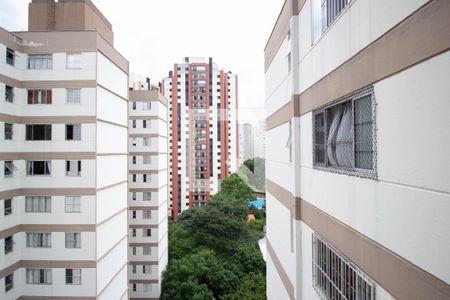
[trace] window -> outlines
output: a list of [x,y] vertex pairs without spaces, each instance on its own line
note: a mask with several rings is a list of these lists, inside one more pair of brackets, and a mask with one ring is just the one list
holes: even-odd
[[133,292],[136,292],[137,290],[137,285],[135,284],[133,284],[132,287]]
[[52,104],[52,90],[28,90],[28,104]]
[[152,213],[152,211],[150,210],[143,210],[143,219],[151,219]]
[[376,177],[375,162],[375,151],[374,134],[375,130],[374,117],[374,99],[372,89],[368,89],[351,96],[338,103],[314,112],[313,126],[314,140],[313,146],[314,158],[314,166],[337,170],[346,173],[356,173],[366,175],[370,177]]
[[81,69],[82,67],[82,58],[81,53],[67,53],[66,58],[66,68],[69,69]]
[[26,282],[28,284],[52,284],[52,270],[50,269],[26,269],[26,277],[27,275]]
[[51,140],[52,138],[52,126],[51,124],[47,124],[45,125],[26,125],[26,140]]
[[133,210],[132,213],[132,218],[135,219],[136,219],[137,215],[135,210]]
[[151,229],[147,228],[148,229],[143,229],[143,237],[151,237]]
[[28,54],[28,69],[33,70],[51,70],[53,66],[52,54]]
[[134,100],[132,103],[132,109],[135,110],[136,110],[136,103]]
[[81,196],[66,196],[65,199],[65,212],[68,213],[80,213],[81,211]]
[[132,127],[135,128],[136,128],[136,120],[132,120]]
[[137,270],[137,269],[136,265],[132,265],[132,273],[135,274],[136,274]]
[[147,120],[143,120],[143,128],[147,128]]
[[12,199],[5,199],[4,202],[4,216],[7,216],[12,214]]
[[69,104],[80,104],[81,102],[81,89],[79,88],[70,88],[66,89],[66,103]]
[[151,175],[149,174],[143,174],[143,182],[151,182]]
[[136,192],[132,192],[132,200],[135,201],[136,201],[137,197],[136,196]]
[[65,248],[81,248],[81,233],[79,232],[76,232],[72,233],[65,233]]
[[132,247],[132,255],[136,255],[137,253],[136,247]]
[[10,86],[6,85],[5,88],[5,101],[11,103],[13,103],[14,97],[14,88]]
[[13,273],[11,274],[10,274],[6,276],[5,277],[5,293],[12,289],[13,289],[14,285],[14,276],[13,278],[14,273]]
[[7,48],[6,51],[6,63],[12,66],[14,66],[15,62],[15,51],[9,48]]
[[51,197],[49,196],[29,196],[25,197],[25,212],[30,213],[50,213],[51,211]]
[[11,177],[13,176],[13,172],[14,168],[13,161],[5,161],[4,164],[4,177]]
[[27,161],[27,175],[31,176],[36,175],[50,175],[51,171],[51,161]]
[[351,0],[312,0],[312,33],[313,43],[315,43],[326,29],[330,26],[339,15],[345,7],[349,4]]
[[133,156],[132,159],[132,164],[136,164],[136,156]]
[[81,285],[81,269],[66,269],[65,271],[66,285]]
[[132,138],[132,146],[136,147],[134,146],[138,145],[136,143],[136,138]]
[[65,127],[66,140],[81,140],[81,124],[66,124]]
[[151,146],[151,138],[143,138],[143,145],[146,146]]
[[4,139],[7,140],[12,140],[13,138],[13,124],[9,123],[4,123]]
[[136,182],[136,174],[132,174],[132,181],[135,182]]
[[143,110],[151,110],[151,102],[143,102]]
[[135,237],[136,237],[136,229],[132,229],[132,236]]
[[147,155],[144,155],[143,158],[143,164],[151,164],[151,156]]
[[144,246],[143,249],[143,255],[151,255],[152,251],[152,248],[148,246]]
[[375,300],[375,287],[372,280],[318,235],[313,234],[313,286],[319,295],[325,299],[348,299],[371,300]]
[[51,240],[51,233],[37,233],[34,232],[30,233],[26,233],[26,243],[27,247],[35,248],[51,248],[52,245]]
[[66,176],[80,176],[81,174],[81,161],[79,160],[69,160],[71,161],[66,161]]
[[14,242],[13,241],[13,237],[11,236],[4,238],[4,249],[5,255],[13,251],[13,246]]
[[144,192],[143,195],[143,201],[150,201],[152,200],[151,193],[152,192]]
[[151,272],[151,266],[149,265],[144,265],[142,266],[143,272],[143,274],[150,274]]

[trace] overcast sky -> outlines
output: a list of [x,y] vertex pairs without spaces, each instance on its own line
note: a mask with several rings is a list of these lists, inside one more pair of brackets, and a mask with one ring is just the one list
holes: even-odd
[[[151,78],[151,82],[158,82],[167,75],[174,63],[180,63],[185,56],[200,56],[213,57],[215,62],[222,68],[239,75],[239,114],[240,122],[253,122],[264,119],[264,62],[263,53],[265,45],[285,0],[122,0],[92,0],[112,24],[115,37],[115,46],[130,62],[130,71]],[[0,0],[0,26],[10,31],[27,30],[27,16],[29,0]]]

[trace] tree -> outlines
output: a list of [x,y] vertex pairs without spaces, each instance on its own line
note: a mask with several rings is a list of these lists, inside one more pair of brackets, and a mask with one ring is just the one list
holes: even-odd
[[169,250],[169,259],[177,259],[181,258],[187,254],[185,253],[192,253],[196,248],[195,240],[191,233],[186,229],[177,225],[177,224],[170,221],[169,224],[169,242],[168,246]]
[[254,172],[254,159],[249,159],[245,161],[244,162],[243,164],[252,172]]
[[244,246],[239,247],[231,258],[230,262],[237,266],[242,273],[249,273],[253,272],[265,274],[266,272],[266,265],[261,253],[258,247],[254,245]]
[[208,205],[216,208],[223,213],[228,216],[237,219],[242,220],[246,218],[250,210],[248,206],[247,201],[242,199],[236,199],[226,193],[222,192],[218,193],[211,198]]
[[231,198],[245,200],[252,199],[256,198],[256,195],[250,187],[235,173],[224,179],[221,185],[221,193],[228,194]]
[[266,300],[266,283],[265,276],[260,273],[249,273],[243,280],[241,284],[237,290],[233,293],[227,295],[222,298],[222,300],[243,300],[241,299],[250,300]]

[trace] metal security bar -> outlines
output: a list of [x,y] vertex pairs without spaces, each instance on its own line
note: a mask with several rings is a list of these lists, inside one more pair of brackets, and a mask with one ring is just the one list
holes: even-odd
[[312,236],[313,254],[313,286],[322,299],[343,300],[375,300],[375,285],[370,278],[361,271],[323,239],[314,233]]
[[332,23],[341,12],[350,2],[350,0],[322,0],[321,8],[322,14],[322,27],[323,31]]

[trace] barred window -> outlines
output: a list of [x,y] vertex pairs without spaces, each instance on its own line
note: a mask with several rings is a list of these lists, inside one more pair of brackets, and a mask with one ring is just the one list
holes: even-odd
[[375,285],[370,278],[355,266],[347,259],[324,240],[314,233],[312,236],[313,254],[313,285],[318,294],[324,299],[355,300],[375,300]]
[[66,91],[66,103],[69,104],[80,104],[81,102],[81,89],[79,88],[67,88]]
[[66,196],[65,199],[65,212],[68,213],[80,213],[81,211],[81,197],[79,196]]
[[25,212],[30,213],[50,213],[51,211],[51,197],[49,196],[27,196],[25,199]]
[[52,54],[28,54],[28,69],[33,70],[51,70],[53,66],[53,59]]
[[26,269],[26,283],[29,284],[52,284],[52,270],[50,269]]
[[322,34],[334,21],[341,13],[345,7],[349,4],[351,0],[312,0],[312,34],[313,44],[317,41]]
[[26,243],[27,247],[34,248],[51,248],[52,246],[52,240],[51,233],[40,233],[32,232],[30,233],[26,233]]
[[313,144],[314,160],[314,166],[321,167],[343,171],[347,173],[356,173],[371,177],[376,177],[375,158],[375,150],[374,97],[372,89],[368,89],[355,94],[337,103],[314,112],[313,123],[313,128],[314,140]]

